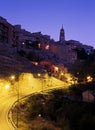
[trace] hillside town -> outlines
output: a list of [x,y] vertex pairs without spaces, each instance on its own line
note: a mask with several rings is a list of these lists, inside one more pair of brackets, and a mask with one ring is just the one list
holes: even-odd
[[[17,129],[30,130],[28,129],[43,130],[82,130],[86,129],[86,127],[90,130],[94,130],[92,126],[95,126],[95,113],[94,111],[95,105],[95,50],[93,46],[83,44],[78,41],[74,40],[65,40],[65,31],[63,25],[59,30],[59,40],[57,41],[51,38],[51,36],[45,34],[45,35],[40,32],[30,32],[22,28],[21,24],[13,25],[4,18],[0,16],[0,81],[1,103],[1,113],[2,111],[0,124],[4,125],[1,125],[0,129],[5,128],[3,129],[9,130],[9,123],[12,128]],[[3,104],[6,99],[6,105],[5,109],[4,109]],[[5,120],[5,116],[9,119]],[[90,117],[89,124],[88,121],[89,116]],[[7,110],[3,112],[3,110]],[[87,123],[85,126],[85,122]]]
[[[68,42],[65,38],[65,31],[63,27],[63,24],[59,32],[59,39],[58,41],[54,41],[49,35],[44,35],[40,32],[30,32],[24,29],[22,29],[21,25],[13,25],[10,23],[4,18],[0,16],[0,45],[7,46],[11,48],[11,50],[16,50],[12,53],[14,53],[18,52],[21,56],[25,57],[32,61],[32,65],[33,63],[35,66],[39,65],[43,67],[45,69],[51,74],[51,73],[57,75],[60,73],[61,78],[63,74],[63,73],[67,72],[71,64],[73,64],[76,60],[80,58],[79,56],[78,58],[78,51],[84,50],[84,52],[88,55],[89,55],[94,52],[94,48],[91,46],[85,45],[81,43],[78,41],[72,40],[68,40]],[[0,54],[2,54],[2,47],[0,47]]]

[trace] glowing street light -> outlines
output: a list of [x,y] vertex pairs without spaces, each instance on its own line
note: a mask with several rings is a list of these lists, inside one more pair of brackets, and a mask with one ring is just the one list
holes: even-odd
[[42,83],[42,92],[43,94],[43,90],[44,82],[44,77],[39,73],[38,72],[38,77],[41,79]]
[[57,72],[58,71],[58,67],[55,67],[55,71]]
[[91,76],[87,76],[87,82],[92,82],[93,78]]
[[15,76],[13,74],[11,77],[11,80],[14,80],[15,78]]
[[14,85],[15,79],[15,75],[11,75],[10,78],[11,85]]
[[7,83],[7,85],[5,85],[5,89],[8,89],[10,87]]
[[22,42],[23,45],[26,43]]
[[42,76],[40,75],[42,74],[38,73],[38,77]]

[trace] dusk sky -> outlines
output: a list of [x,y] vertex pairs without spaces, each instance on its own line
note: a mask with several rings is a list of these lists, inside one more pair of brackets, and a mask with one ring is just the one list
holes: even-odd
[[62,27],[62,23],[65,31],[65,39],[67,40],[71,40],[71,39],[79,41],[84,44],[90,45],[95,47],[95,0],[1,0],[0,3],[0,16],[1,16],[7,19],[9,23],[13,24],[13,25],[17,24],[21,24],[22,26],[22,28],[27,29],[25,30],[33,32],[37,32],[41,31],[43,35],[44,34],[50,35],[51,37],[52,38],[57,41],[59,40],[59,36],[60,28]]

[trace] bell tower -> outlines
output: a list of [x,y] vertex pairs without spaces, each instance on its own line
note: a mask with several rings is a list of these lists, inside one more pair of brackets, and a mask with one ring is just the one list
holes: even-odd
[[60,30],[60,34],[59,39],[60,43],[64,43],[65,41],[65,33],[63,28],[63,24],[62,27]]

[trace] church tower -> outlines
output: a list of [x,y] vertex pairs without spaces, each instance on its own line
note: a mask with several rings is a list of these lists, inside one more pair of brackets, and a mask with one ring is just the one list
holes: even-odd
[[60,30],[60,35],[59,39],[60,43],[64,43],[65,41],[65,33],[63,28],[63,24],[62,27]]

